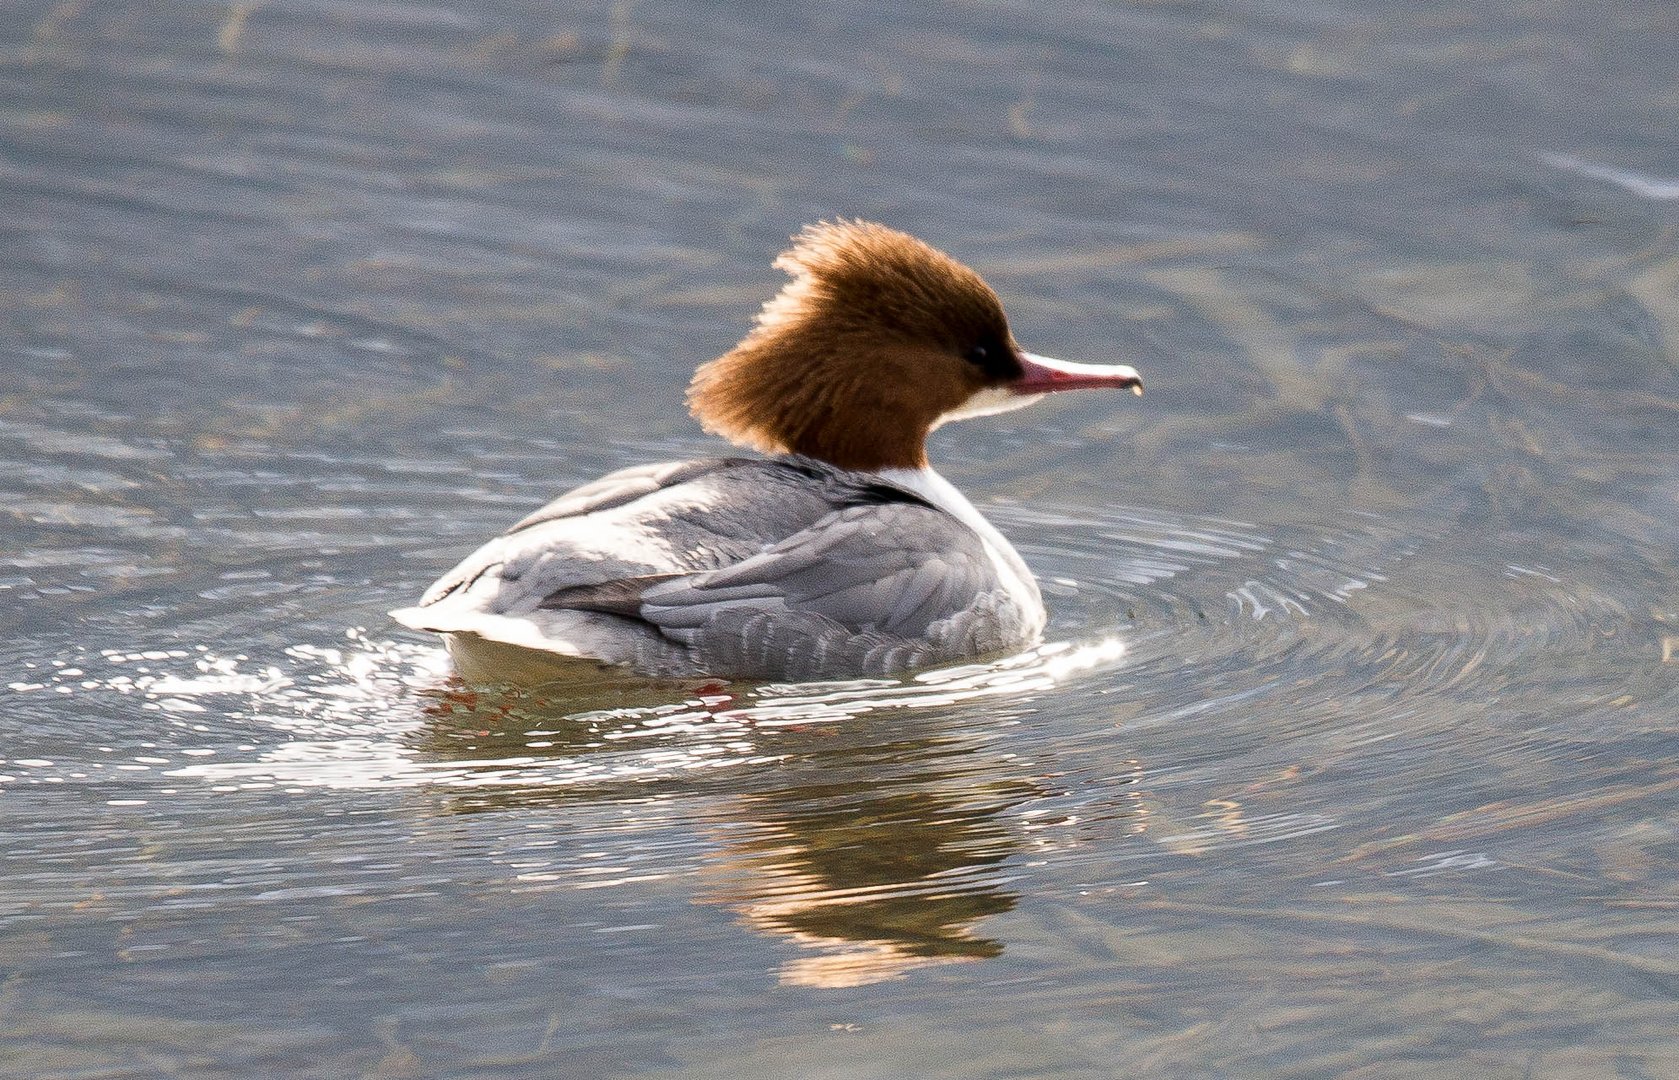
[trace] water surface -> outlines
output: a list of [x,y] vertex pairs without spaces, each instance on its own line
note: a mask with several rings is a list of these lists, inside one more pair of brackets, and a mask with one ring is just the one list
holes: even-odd
[[[1671,4],[1395,4],[832,5],[802,16],[773,5],[9,4],[0,23],[0,895],[0,1076],[555,1077],[1662,1076],[1676,1074],[1679,631],[1679,46]],[[1144,369],[1147,397],[1081,395],[939,431],[933,454],[1037,569],[1053,614],[1042,651],[910,680],[796,687],[603,685],[562,696],[474,691],[451,683],[438,645],[385,619],[467,549],[559,491],[617,466],[717,451],[680,407],[690,369],[728,347],[779,281],[767,262],[801,223],[839,214],[877,217],[953,251],[994,281],[1030,349]]]

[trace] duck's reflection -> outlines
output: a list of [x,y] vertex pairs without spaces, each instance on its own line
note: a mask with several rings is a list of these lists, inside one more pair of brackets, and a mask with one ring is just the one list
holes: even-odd
[[[928,965],[977,960],[999,955],[1004,945],[978,931],[980,921],[1016,906],[1003,866],[1021,847],[1020,807],[1052,793],[1029,775],[1029,766],[959,724],[963,714],[951,709],[886,710],[862,719],[804,725],[762,726],[726,692],[689,700],[679,707],[638,709],[596,694],[595,713],[555,716],[532,695],[496,695],[454,686],[436,692],[429,725],[415,735],[415,750],[433,762],[504,767],[509,761],[541,759],[574,771],[587,758],[622,758],[626,745],[658,746],[658,754],[706,756],[721,742],[774,763],[759,768],[698,770],[685,781],[662,769],[657,785],[704,801],[702,832],[714,846],[698,882],[696,902],[725,905],[752,928],[800,947],[779,973],[785,984],[837,987],[877,983]],[[623,783],[475,787],[452,796],[459,811],[477,811],[573,801],[647,797],[647,777]]]
[[981,959],[1001,954],[1003,944],[975,932],[979,920],[1014,908],[1018,896],[1005,888],[1000,866],[1018,845],[1003,815],[1033,792],[1017,782],[982,782],[959,793],[896,782],[837,790],[790,789],[741,801],[752,822],[745,835],[721,847],[704,900],[729,905],[755,930],[785,937],[811,953],[788,962],[780,972],[783,983],[827,987],[856,986],[894,978],[924,965]]

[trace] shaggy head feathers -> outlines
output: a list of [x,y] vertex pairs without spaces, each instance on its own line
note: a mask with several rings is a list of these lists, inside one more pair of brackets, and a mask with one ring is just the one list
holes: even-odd
[[850,469],[924,466],[924,438],[941,416],[958,411],[974,394],[1019,376],[1018,354],[998,297],[977,273],[912,236],[878,224],[841,220],[806,227],[774,264],[793,279],[763,307],[752,330],[732,351],[698,369],[689,390],[690,408],[705,428],[736,443],[768,453],[801,453]]

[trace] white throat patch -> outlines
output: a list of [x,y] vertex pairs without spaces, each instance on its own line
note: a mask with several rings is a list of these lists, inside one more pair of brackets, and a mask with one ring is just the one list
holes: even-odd
[[1002,387],[989,387],[974,394],[962,405],[941,415],[934,423],[934,429],[949,422],[1013,411],[1038,401],[1044,395],[1038,394],[1019,394]]

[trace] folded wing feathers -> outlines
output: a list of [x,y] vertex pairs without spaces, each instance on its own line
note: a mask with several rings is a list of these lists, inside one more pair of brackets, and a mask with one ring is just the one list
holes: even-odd
[[965,609],[992,587],[989,563],[980,540],[968,529],[954,525],[943,513],[914,503],[851,508],[830,514],[809,529],[731,567],[662,584],[643,593],[642,617],[663,629],[695,630],[720,616],[726,609],[745,607],[801,612],[823,617],[849,634],[879,632],[896,637],[920,637],[932,623]]
[[731,459],[713,458],[651,464],[621,469],[563,494],[519,521],[506,532],[512,534],[545,522],[583,515],[623,505],[659,490],[700,477],[731,464]]

